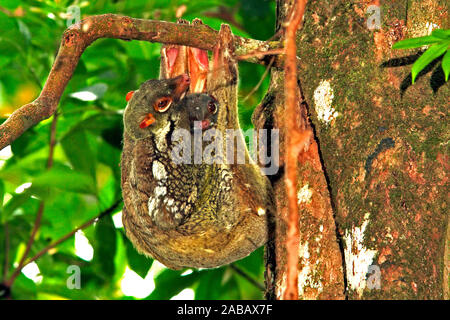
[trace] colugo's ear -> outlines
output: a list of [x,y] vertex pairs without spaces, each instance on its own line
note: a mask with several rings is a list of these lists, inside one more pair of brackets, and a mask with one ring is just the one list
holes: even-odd
[[237,107],[237,98],[238,94],[237,90],[238,74],[238,70],[237,63],[235,59],[234,37],[229,26],[222,23],[217,42],[213,50],[212,60],[210,63],[210,70],[207,81],[207,92],[215,97],[219,101],[220,105],[227,106],[219,110],[218,123],[223,125],[227,128],[238,128],[239,126]]
[[130,91],[126,94],[126,98],[125,98],[127,102],[131,99],[134,93],[134,91]]

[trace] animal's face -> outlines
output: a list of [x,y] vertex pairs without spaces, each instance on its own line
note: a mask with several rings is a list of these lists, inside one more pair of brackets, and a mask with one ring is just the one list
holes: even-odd
[[213,127],[217,124],[218,113],[219,109],[219,102],[212,96],[207,94],[201,93],[187,95],[180,103],[180,109],[185,110],[188,114],[189,126],[191,130],[196,129],[206,130]]
[[129,102],[124,113],[124,126],[127,133],[134,139],[143,139],[155,135],[166,126],[169,119],[175,107],[184,96],[189,87],[190,81],[189,77],[184,74],[174,78],[158,80],[149,80],[143,83],[138,90],[133,93],[129,98]]
[[219,104],[217,100],[210,95],[202,93],[186,94],[190,83],[189,77],[184,74],[175,78],[159,80],[149,80],[143,83],[138,90],[127,95],[128,104],[125,110],[124,117],[124,123],[125,129],[130,136],[135,139],[142,139],[153,136],[163,135],[166,130],[170,119],[173,123],[175,128],[189,129],[192,133],[194,129],[206,130],[216,125],[217,123]]

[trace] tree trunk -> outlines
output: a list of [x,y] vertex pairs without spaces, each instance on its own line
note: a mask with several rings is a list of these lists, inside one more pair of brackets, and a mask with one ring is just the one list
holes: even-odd
[[[301,154],[299,160],[298,198],[300,218],[300,243],[298,271],[299,297],[305,299],[437,299],[448,298],[448,216],[447,212],[448,186],[448,128],[446,120],[450,92],[439,63],[435,61],[420,74],[415,84],[411,85],[410,65],[418,58],[417,50],[405,51],[391,49],[392,44],[401,39],[426,35],[432,27],[448,28],[448,11],[443,0],[424,1],[397,2],[361,1],[354,3],[346,1],[310,1],[306,8],[303,27],[297,34],[299,65],[300,92],[304,95],[304,103],[299,103],[298,116],[309,116],[316,137],[308,151]],[[286,285],[285,239],[287,202],[282,169],[281,174],[273,179],[278,211],[271,224],[271,239],[266,251],[268,298],[281,298]],[[283,165],[284,137],[290,132],[283,132],[284,115],[283,72],[272,67],[270,89],[253,116],[257,128],[280,128],[280,165]],[[277,0],[278,29],[285,20],[295,1]]]

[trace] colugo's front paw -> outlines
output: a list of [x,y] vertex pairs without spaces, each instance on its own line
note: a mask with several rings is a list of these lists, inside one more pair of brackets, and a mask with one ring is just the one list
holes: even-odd
[[[161,79],[173,78],[181,74],[188,74],[191,80],[191,84],[189,90],[190,93],[204,93],[206,90],[206,84],[209,68],[209,60],[207,51],[196,48],[177,45],[163,45],[161,49],[160,80]],[[192,23],[195,24],[203,24],[199,19],[195,19]],[[180,19],[177,23],[187,24],[190,22]]]

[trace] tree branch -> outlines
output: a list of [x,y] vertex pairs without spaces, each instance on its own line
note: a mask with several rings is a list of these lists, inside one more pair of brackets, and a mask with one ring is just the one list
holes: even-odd
[[287,300],[298,300],[298,271],[299,233],[299,210],[297,201],[298,156],[306,147],[305,141],[306,133],[306,123],[298,123],[299,90],[297,82],[297,78],[296,33],[302,21],[306,4],[306,0],[297,0],[295,4],[294,9],[289,21],[286,22],[285,48],[286,52],[285,69],[285,95],[286,115],[285,119],[286,135],[286,168],[285,181],[288,200],[288,227],[286,239],[287,259],[287,275],[286,288],[283,299]]
[[5,256],[3,274],[2,281],[6,280],[7,276],[8,276],[9,264],[9,258],[10,244],[9,227],[7,222],[4,223],[5,244],[4,251],[5,249]]
[[[138,19],[112,14],[104,14],[86,18],[68,28],[63,35],[58,53],[44,87],[37,99],[30,103],[23,106],[14,112],[0,127],[0,150],[10,144],[29,128],[43,120],[49,118],[55,111],[65,88],[73,73],[84,50],[96,40],[102,38],[112,38],[128,40],[141,40],[160,43],[185,45],[211,51],[216,42],[218,32],[206,25],[200,24],[180,24],[161,21]],[[282,47],[278,41],[272,41],[268,42],[244,38],[235,36],[236,55],[241,56],[257,50],[261,53]],[[249,62],[266,64],[271,57],[262,55],[252,55],[248,58]]]
[[261,78],[254,88],[242,99],[242,102],[246,101],[246,100],[254,94],[259,88],[262,84],[264,80],[269,73],[272,66],[274,62],[274,57],[272,57],[272,58],[268,66],[267,66],[265,71],[261,77]]
[[95,217],[84,223],[80,226],[71,231],[67,234],[44,248],[32,257],[25,262],[23,262],[21,268],[18,267],[11,278],[5,281],[4,285],[8,287],[12,287],[11,286],[23,267],[37,260],[51,249],[72,237],[76,232],[85,228],[91,225],[96,221],[107,215],[112,213],[119,205],[123,201],[120,199],[115,202],[115,203]]
[[263,291],[265,290],[265,287],[260,283],[256,280],[250,275],[239,267],[234,264],[230,264],[229,267],[238,274],[244,278],[251,284],[260,290]]
[[51,249],[57,246],[63,242],[70,238],[78,231],[84,229],[89,226],[93,224],[96,221],[114,212],[122,201],[122,199],[121,199],[119,200],[118,200],[112,205],[104,211],[102,212],[97,216],[86,222],[80,226],[76,228],[64,236],[44,248],[31,258],[29,260],[28,259],[24,265],[26,265],[37,260]]

